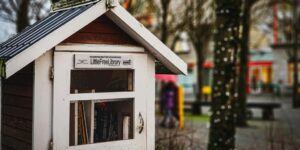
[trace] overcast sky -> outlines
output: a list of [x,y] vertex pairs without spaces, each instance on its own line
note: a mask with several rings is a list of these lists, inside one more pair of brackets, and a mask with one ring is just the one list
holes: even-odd
[[1,43],[5,41],[10,37],[14,35],[16,33],[15,30],[15,26],[12,24],[6,22],[0,21],[0,43]]
[[[5,41],[9,38],[16,34],[16,30],[15,30],[16,28],[14,24],[6,22],[6,21],[0,18],[0,43],[4,42]],[[34,0],[32,1],[39,2],[43,2],[44,4],[42,10],[41,9],[40,15],[43,17],[47,16],[48,12],[49,13],[51,2],[50,4],[50,0]],[[32,24],[36,21],[34,20],[30,20],[30,24]],[[32,13],[32,11],[30,8],[29,13]]]

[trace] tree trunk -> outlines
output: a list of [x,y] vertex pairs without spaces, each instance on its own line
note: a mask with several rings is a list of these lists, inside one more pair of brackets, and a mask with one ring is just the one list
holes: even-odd
[[293,12],[294,18],[294,40],[293,45],[294,63],[294,77],[293,94],[293,108],[300,108],[300,104],[299,95],[300,97],[298,90],[299,86],[298,79],[299,81],[298,74],[299,74],[298,71],[299,71],[298,66],[298,33],[298,11],[297,13],[298,7],[298,1],[296,0],[294,0],[294,8]]
[[237,126],[247,126],[247,110],[246,106],[247,100],[248,72],[249,52],[249,37],[250,23],[251,15],[250,13],[252,5],[251,0],[245,0],[244,3],[243,13],[242,22],[243,29],[242,34],[241,44],[240,59],[240,66],[238,84],[238,90],[237,107],[236,105],[237,111]]
[[166,44],[167,44],[168,38],[168,31],[167,22],[168,16],[168,12],[170,1],[171,0],[161,0],[162,10],[162,17],[161,32],[161,41]]
[[217,8],[216,9],[216,26],[215,41],[214,62],[215,66],[214,73],[213,86],[212,109],[212,113],[210,123],[210,127],[208,149],[211,150],[226,150],[235,149],[235,118],[236,114],[233,114],[237,111],[235,110],[236,82],[236,62],[237,52],[239,45],[239,28],[240,22],[239,17],[240,13],[241,1],[239,0],[215,0]]
[[203,74],[203,69],[204,57],[202,52],[203,50],[203,43],[201,41],[195,42],[194,40],[194,45],[196,49],[197,61],[197,83],[198,87],[196,93],[196,99],[192,107],[192,113],[196,115],[198,115],[202,114],[201,104],[202,100],[202,95],[203,79],[202,72]]
[[30,0],[22,0],[18,10],[17,13],[17,25],[16,23],[17,32],[21,32],[24,29],[29,25],[28,11],[29,3],[30,5]]

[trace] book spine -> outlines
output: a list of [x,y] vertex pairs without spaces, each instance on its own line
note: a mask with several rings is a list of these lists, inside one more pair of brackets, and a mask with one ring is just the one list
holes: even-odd
[[124,116],[123,119],[123,140],[128,140],[129,138],[130,123],[130,117],[128,116]]

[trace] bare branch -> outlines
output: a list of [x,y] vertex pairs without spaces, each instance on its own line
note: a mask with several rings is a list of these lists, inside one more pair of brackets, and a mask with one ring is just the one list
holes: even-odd
[[1,5],[0,4],[1,8],[1,12],[7,14],[8,15],[12,15],[13,13],[12,9],[8,6],[9,3],[4,2],[6,1],[0,1]]
[[16,12],[17,10],[18,12],[18,5],[15,0],[8,0],[12,10]]
[[0,14],[0,18],[4,21],[10,22],[11,23],[15,23],[15,20],[9,16],[2,14]]

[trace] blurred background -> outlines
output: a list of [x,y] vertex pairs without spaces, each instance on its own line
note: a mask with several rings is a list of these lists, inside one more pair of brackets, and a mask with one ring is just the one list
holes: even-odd
[[[234,29],[228,28],[229,31],[234,30],[238,31],[237,37],[239,45],[236,54],[236,62],[237,70],[236,77],[238,81],[235,87],[236,91],[236,100],[242,102],[237,110],[237,130],[235,136],[237,149],[300,149],[300,119],[299,115],[300,99],[298,53],[299,27],[298,23],[299,15],[298,0],[240,0],[240,10],[238,20],[240,28]],[[218,27],[223,26],[218,21],[218,0],[120,0],[121,5],[133,15],[147,28],[188,64],[188,76],[168,74],[162,67],[156,76],[156,103],[157,109],[156,122],[157,126],[156,149],[206,149],[209,142],[209,130],[211,123],[210,118],[212,114],[211,108],[214,91],[214,82],[215,57],[217,45],[215,36],[221,31]],[[50,13],[51,0],[0,0],[0,44],[35,22],[42,19]],[[170,88],[170,83],[176,94],[173,102],[175,106],[172,111],[172,117],[168,119],[173,125],[165,125],[164,120],[168,117],[165,113],[164,90]],[[220,10],[226,13],[227,9]]]

